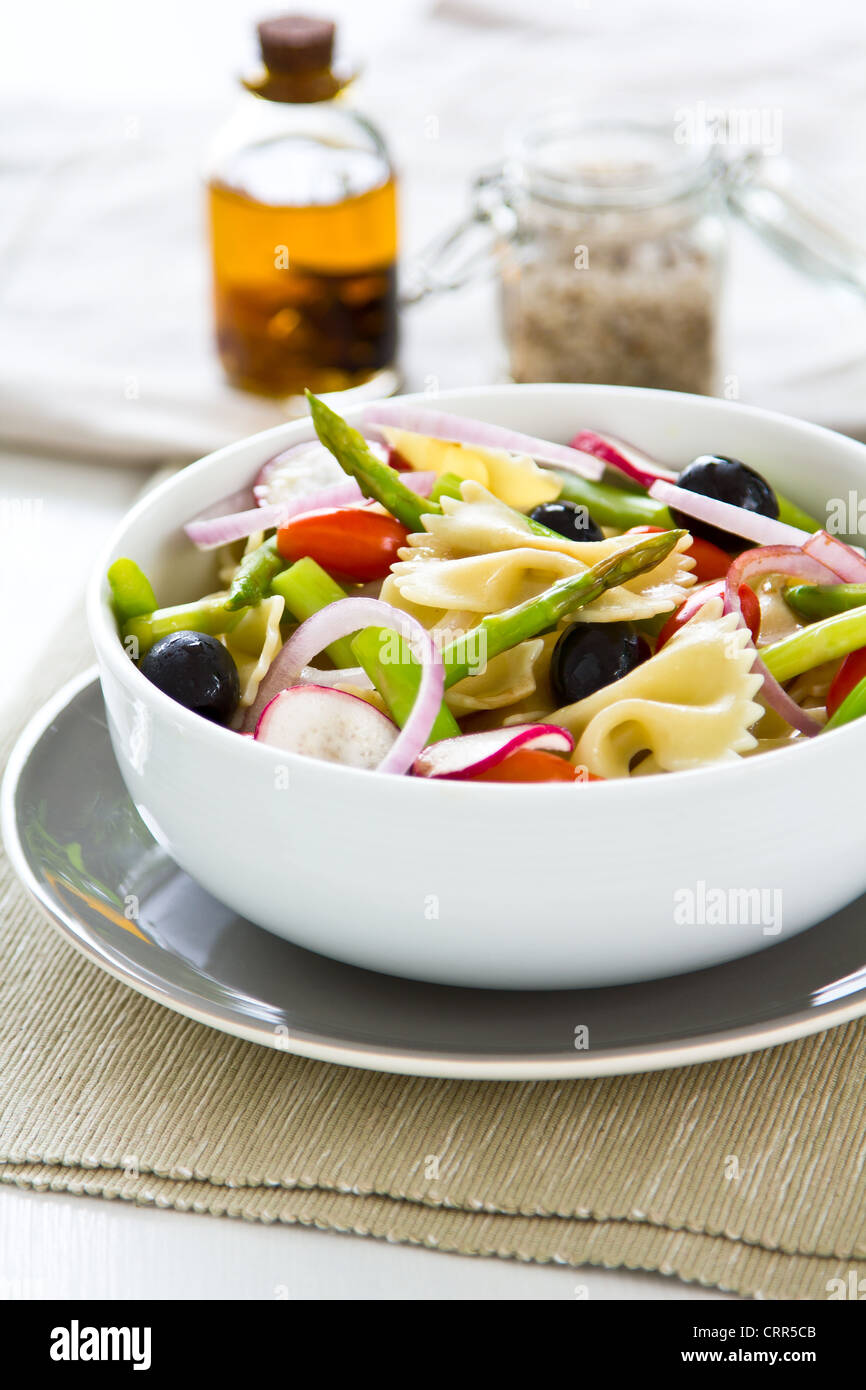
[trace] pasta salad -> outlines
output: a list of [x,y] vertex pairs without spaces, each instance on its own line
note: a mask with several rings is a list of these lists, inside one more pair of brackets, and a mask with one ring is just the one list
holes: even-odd
[[118,558],[107,572],[120,638],[141,673],[175,701],[247,738],[293,753],[395,775],[470,781],[580,783],[682,771],[741,759],[821,735],[866,712],[866,558],[774,490],[750,462],[708,453],[674,473],[618,439],[581,429],[567,447],[462,417],[391,403],[368,408],[357,431],[315,396],[308,396],[317,439],[270,458],[247,488],[185,525],[188,542],[212,556],[212,591],[180,605],[161,607],[148,579],[132,558]]

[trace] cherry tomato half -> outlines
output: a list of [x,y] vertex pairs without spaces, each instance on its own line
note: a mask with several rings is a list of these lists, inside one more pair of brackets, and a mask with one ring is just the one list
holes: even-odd
[[656,643],[656,651],[660,650],[700,609],[706,601],[716,597],[724,598],[725,585],[722,579],[695,592],[691,592],[685,600],[669,617],[659,633]]
[[732,557],[720,548],[703,539],[693,537],[692,542],[686,553],[695,560],[695,573],[697,582],[702,583],[724,578],[730,566]]
[[498,764],[474,777],[471,781],[524,783],[537,782],[570,782],[603,780],[578,768],[557,754],[542,750],[517,749]]
[[866,647],[856,650],[845,657],[830,687],[827,699],[827,716],[831,718],[847,696],[866,676]]
[[277,531],[277,548],[283,558],[291,562],[308,556],[327,569],[361,582],[385,578],[401,547],[405,545],[409,532],[397,520],[382,513],[365,509],[349,507],[312,511],[291,519]]
[[738,595],[742,614],[745,622],[750,631],[753,641],[757,643],[761,625],[761,609],[759,600],[753,589],[747,583],[739,586]]
[[[656,644],[656,651],[660,650],[673,635],[700,610],[704,603],[713,598],[725,599],[725,580],[719,579],[694,592],[690,592],[689,596],[671,615],[660,632]],[[755,642],[760,631],[761,613],[759,601],[753,590],[748,585],[742,584],[739,590],[740,605],[744,620]]]
[[[695,560],[694,572],[697,583],[706,583],[725,577],[732,561],[732,557],[720,548],[705,540],[693,536],[691,544],[686,552]],[[649,534],[660,533],[664,528],[653,526],[640,526],[631,528],[627,534]]]

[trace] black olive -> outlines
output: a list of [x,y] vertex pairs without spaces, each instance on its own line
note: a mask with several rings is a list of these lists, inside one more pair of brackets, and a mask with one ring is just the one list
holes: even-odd
[[[738,459],[708,455],[697,458],[683,470],[678,479],[679,486],[700,494],[775,519],[779,514],[779,504],[775,492],[761,475]],[[747,544],[743,539],[716,527],[689,517],[675,508],[670,509],[676,525],[688,529],[693,536],[702,538],[726,550],[740,550]]]
[[540,523],[571,541],[582,541],[597,542],[605,539],[602,530],[593,520],[585,507],[569,501],[555,501],[538,505],[530,514],[530,518]]
[[629,622],[608,623],[573,624],[564,630],[554,647],[550,669],[551,685],[557,704],[570,704],[580,700],[626,675],[649,656],[648,644]]
[[240,683],[236,665],[229,651],[213,637],[194,631],[179,631],[157,641],[140,662],[140,670],[154,684],[178,703],[212,721],[224,724],[236,710],[240,697]]

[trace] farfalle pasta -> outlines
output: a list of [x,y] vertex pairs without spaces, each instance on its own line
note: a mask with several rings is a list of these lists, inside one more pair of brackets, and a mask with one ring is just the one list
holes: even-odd
[[259,686],[283,644],[280,623],[284,608],[284,599],[277,595],[263,600],[244,615],[236,627],[221,638],[236,664],[240,682],[240,705],[242,709],[251,706],[255,701]]
[[627,777],[636,766],[643,773],[680,771],[732,759],[756,746],[750,729],[762,713],[754,698],[761,686],[761,677],[752,673],[754,654],[748,635],[732,613],[724,617],[720,600],[707,603],[659,652],[620,680],[576,703],[554,711],[550,721],[568,729],[576,739],[574,760],[602,778]]
[[[578,542],[534,531],[526,518],[507,507],[480,485],[472,481],[462,483],[463,502],[444,497],[441,515],[425,517],[426,531],[411,535],[383,587],[382,598],[400,605],[443,610],[457,608],[481,615],[495,613],[527,601],[561,579],[578,574],[635,542],[630,537],[612,537],[599,542]],[[694,580],[691,561],[685,553],[689,538],[683,537],[671,554],[650,571],[611,589],[575,614],[575,621],[604,622],[645,620],[670,611],[683,601]]]
[[450,710],[458,716],[511,707],[536,692],[538,678],[537,669],[545,656],[545,640],[536,637],[492,658],[478,674],[469,676],[451,688],[446,695],[446,701]]

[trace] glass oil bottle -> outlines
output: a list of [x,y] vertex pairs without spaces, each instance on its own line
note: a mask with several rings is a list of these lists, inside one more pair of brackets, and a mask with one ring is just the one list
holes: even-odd
[[396,282],[397,230],[395,179],[383,141],[375,128],[344,101],[343,94],[352,77],[333,65],[334,25],[324,20],[285,15],[258,25],[263,69],[246,81],[242,108],[217,139],[207,173],[217,347],[226,376],[235,387],[278,398],[295,396],[308,387],[318,394],[373,383],[382,395],[396,386],[397,310]]

